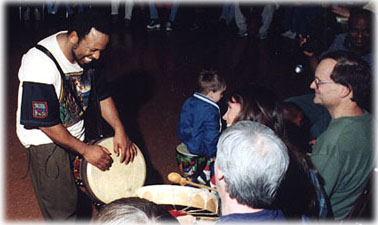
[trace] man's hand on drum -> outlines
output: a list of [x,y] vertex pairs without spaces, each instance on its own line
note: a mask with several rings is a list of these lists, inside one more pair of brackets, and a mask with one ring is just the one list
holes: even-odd
[[135,156],[137,155],[137,149],[136,147],[126,134],[122,133],[123,132],[119,133],[116,132],[114,138],[114,151],[118,157],[121,153],[120,162],[121,163],[125,162],[125,164],[129,164],[128,163],[133,161]]
[[113,162],[112,158],[110,157],[110,153],[108,149],[99,145],[88,145],[86,149],[84,151],[82,155],[87,162],[90,163],[98,168],[103,171],[108,170],[111,166]]

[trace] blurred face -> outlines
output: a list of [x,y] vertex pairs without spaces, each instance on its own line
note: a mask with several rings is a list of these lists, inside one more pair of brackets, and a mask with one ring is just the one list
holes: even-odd
[[350,21],[348,33],[352,46],[352,47],[357,48],[365,48],[369,46],[370,44],[370,32],[371,34],[370,27],[370,21],[363,17],[357,17]]
[[72,54],[76,62],[83,66],[84,65],[91,63],[93,59],[97,60],[101,57],[100,56],[101,51],[105,49],[109,39],[109,36],[96,30],[96,29],[92,28],[90,32],[79,42],[74,46],[72,50]]
[[220,101],[223,96],[224,92],[227,89],[221,89],[223,90],[219,90],[215,92],[211,91],[209,92],[208,97],[213,100],[213,101],[217,103],[218,102]]
[[[336,64],[336,61],[332,59],[325,59],[321,61],[316,69],[315,74],[315,80],[311,83],[310,88],[314,90],[315,92],[314,103],[324,105],[325,107],[333,105],[337,99],[338,93],[337,95],[338,84],[334,83],[330,76]],[[316,86],[316,79],[318,83]]]
[[241,104],[236,102],[236,101],[233,97],[231,102],[230,100],[228,103],[228,108],[226,112],[223,116],[222,119],[226,121],[227,125],[227,127],[231,126],[234,122],[237,117],[241,111]]
[[301,127],[303,123],[303,113],[301,112],[300,111],[292,122],[299,127]]

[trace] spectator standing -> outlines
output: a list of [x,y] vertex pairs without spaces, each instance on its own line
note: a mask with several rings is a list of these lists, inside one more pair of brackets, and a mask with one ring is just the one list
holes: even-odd
[[[147,26],[147,30],[160,30],[161,24],[159,23],[161,23],[159,15],[158,10],[156,7],[156,5],[155,1],[149,1],[150,23]],[[165,25],[165,30],[168,31],[173,31],[174,27],[174,24],[177,12],[179,7],[178,2],[177,0],[173,0],[172,4],[170,8],[170,12],[168,20]]]
[[[134,5],[134,1],[132,0],[125,0],[125,5],[124,20],[124,24],[127,28],[130,24]],[[111,9],[112,21],[113,23],[117,23],[118,21],[119,10],[120,6],[120,0],[112,0],[111,3]]]

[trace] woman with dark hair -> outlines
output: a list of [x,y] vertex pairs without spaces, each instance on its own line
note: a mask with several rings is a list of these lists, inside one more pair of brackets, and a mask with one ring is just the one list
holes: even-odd
[[254,84],[250,84],[245,87],[234,92],[230,97],[228,103],[228,110],[222,117],[227,123],[227,127],[241,120],[249,120],[262,123],[272,129],[283,141],[287,146],[289,151],[290,163],[286,176],[277,192],[277,197],[271,208],[281,208],[287,219],[301,219],[324,218],[328,215],[327,205],[325,199],[325,195],[321,187],[315,170],[307,156],[301,152],[295,144],[290,142],[287,135],[282,116],[282,111],[280,103],[272,91],[264,87]]

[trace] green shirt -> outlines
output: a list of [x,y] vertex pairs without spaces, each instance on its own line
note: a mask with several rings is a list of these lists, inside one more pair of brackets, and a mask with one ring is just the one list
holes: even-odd
[[372,118],[370,114],[366,112],[362,115],[353,117],[344,117],[336,119],[332,119],[327,129],[317,140],[312,152],[311,159],[315,167],[317,168],[325,183],[324,188],[329,199],[335,220],[342,220],[348,215],[355,201],[360,194],[370,172],[374,169],[374,164],[372,144]]

